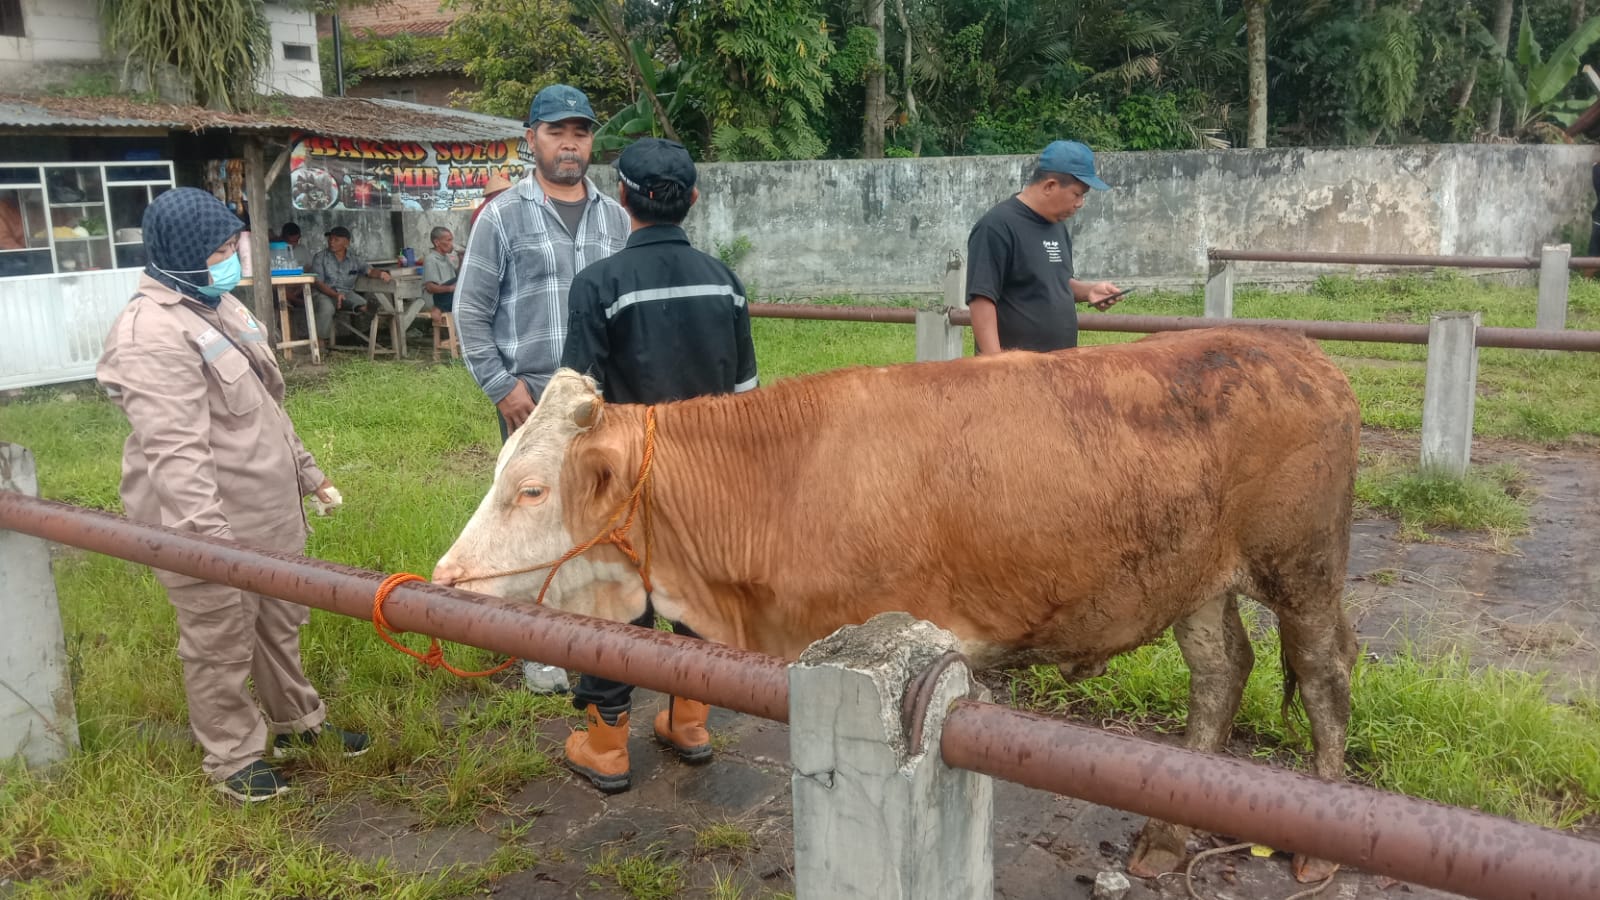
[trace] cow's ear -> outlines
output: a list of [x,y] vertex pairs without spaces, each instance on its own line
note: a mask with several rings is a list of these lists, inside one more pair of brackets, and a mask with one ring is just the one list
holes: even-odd
[[588,429],[598,424],[603,406],[603,399],[597,395],[587,400],[576,403],[571,410],[571,417],[574,424],[581,429]]
[[581,449],[576,455],[573,471],[585,511],[604,520],[625,498],[632,487],[621,471],[622,455],[616,448],[598,444],[590,444]]

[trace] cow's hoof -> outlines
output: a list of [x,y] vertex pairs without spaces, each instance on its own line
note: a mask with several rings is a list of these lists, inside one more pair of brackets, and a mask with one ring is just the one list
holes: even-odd
[[1292,861],[1292,870],[1297,881],[1305,884],[1324,882],[1333,876],[1339,868],[1338,863],[1306,856],[1301,854],[1296,854]]
[[1186,837],[1171,825],[1151,822],[1141,833],[1136,843],[1128,863],[1128,874],[1141,878],[1155,878],[1167,873],[1179,870],[1186,857]]

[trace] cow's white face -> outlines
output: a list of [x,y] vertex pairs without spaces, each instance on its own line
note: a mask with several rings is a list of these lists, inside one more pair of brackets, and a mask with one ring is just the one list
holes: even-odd
[[[433,582],[504,597],[534,601],[550,570],[518,571],[555,561],[572,548],[594,536],[594,532],[572,535],[566,523],[570,520],[593,524],[596,531],[610,514],[610,508],[596,516],[592,507],[613,500],[612,478],[597,480],[570,471],[568,456],[575,438],[598,424],[604,406],[593,381],[570,370],[561,370],[552,378],[529,419],[509,439],[498,457],[493,484],[458,538],[435,567]],[[544,599],[549,606],[624,622],[638,617],[646,607],[638,573],[617,553],[601,546],[562,565]],[[581,514],[569,516],[569,506]]]

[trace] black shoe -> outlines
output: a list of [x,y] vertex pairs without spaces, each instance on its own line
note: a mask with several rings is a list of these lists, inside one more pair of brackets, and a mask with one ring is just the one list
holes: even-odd
[[368,735],[362,733],[348,732],[326,724],[319,728],[295,734],[278,734],[273,741],[273,757],[284,758],[296,752],[309,749],[326,740],[330,741],[337,738],[340,743],[342,755],[346,757],[355,757],[366,753],[371,747]]
[[235,773],[216,785],[217,790],[242,802],[249,803],[258,802],[272,799],[290,790],[289,785],[280,773],[268,763],[259,760]]

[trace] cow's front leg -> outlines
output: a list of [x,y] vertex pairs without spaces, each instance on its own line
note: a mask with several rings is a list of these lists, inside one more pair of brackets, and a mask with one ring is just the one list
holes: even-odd
[[[1210,601],[1173,626],[1174,635],[1190,670],[1189,702],[1184,745],[1188,748],[1205,752],[1218,752],[1230,733],[1254,659],[1233,593],[1228,592]],[[1187,856],[1186,845],[1191,828],[1150,818],[1140,833],[1128,865],[1128,872],[1138,877],[1150,878],[1178,869]]]

